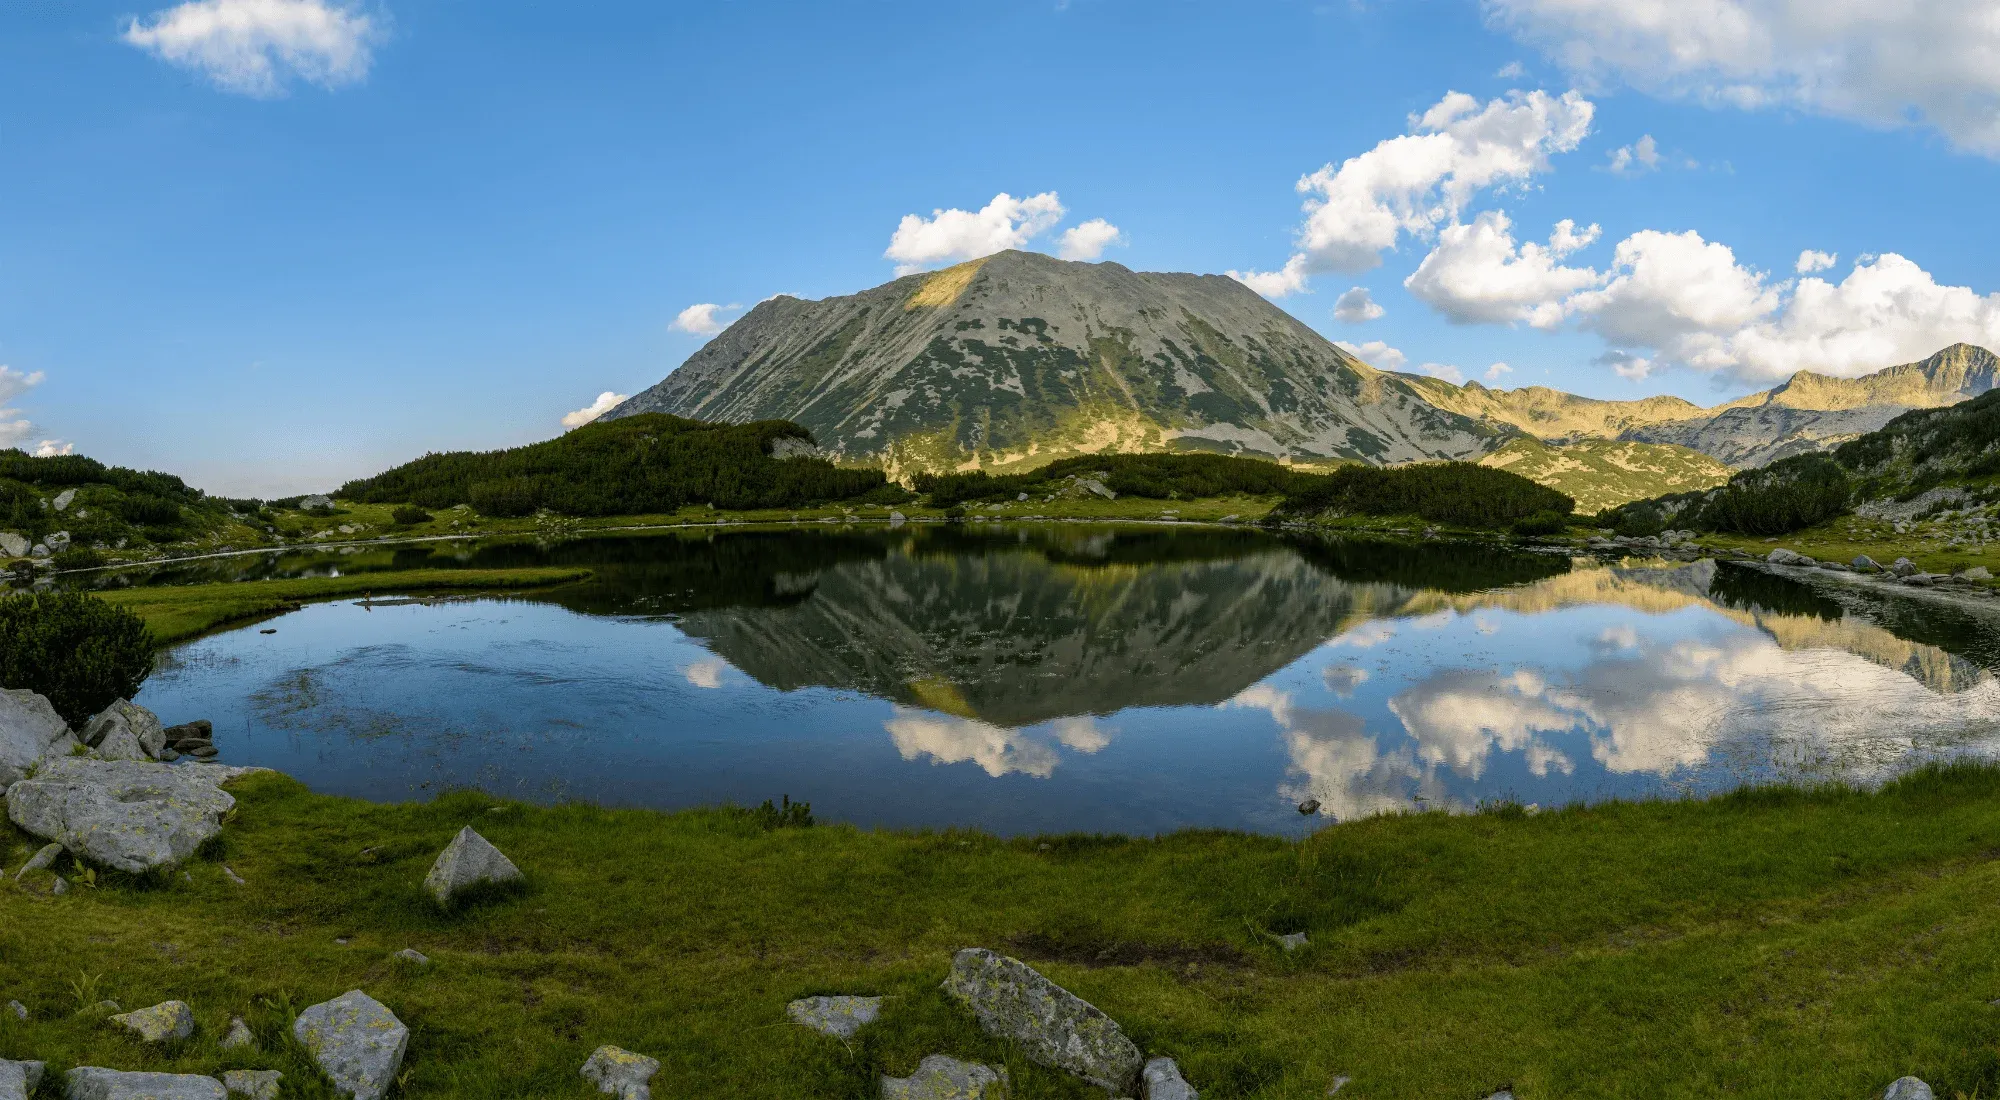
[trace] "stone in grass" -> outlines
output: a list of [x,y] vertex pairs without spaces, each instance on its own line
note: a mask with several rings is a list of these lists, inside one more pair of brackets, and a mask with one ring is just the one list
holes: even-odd
[[982,1064],[962,1062],[945,1055],[932,1055],[924,1058],[915,1073],[906,1078],[884,1077],[881,1082],[882,1100],[1004,1100],[1008,1091],[1008,1078],[1004,1067],[994,1068]]
[[1143,1100],[1198,1100],[1198,1093],[1183,1077],[1174,1058],[1157,1057],[1147,1061],[1142,1074]]
[[523,877],[519,869],[502,853],[467,825],[462,829],[437,859],[424,881],[425,888],[442,904],[448,904],[457,894],[474,885],[483,883],[502,884],[520,881]]
[[282,1073],[274,1070],[227,1070],[222,1075],[222,1082],[229,1095],[246,1097],[250,1100],[274,1100],[278,1097]]
[[873,1022],[879,1017],[883,1001],[882,997],[842,996],[817,996],[793,1001],[787,1007],[788,1016],[796,1023],[832,1037],[849,1040],[862,1027]]
[[957,953],[943,989],[970,1010],[987,1034],[1019,1043],[1030,1060],[1072,1073],[1118,1097],[1129,1095],[1145,1060],[1138,1049],[1109,1016],[1018,960],[981,948],[966,948]]
[[192,855],[199,846],[221,831],[221,818],[236,804],[233,797],[218,787],[229,775],[226,769],[199,769],[150,762],[112,761],[70,757],[46,762],[31,779],[13,783],[6,791],[8,817],[26,832],[59,843],[79,858],[133,874],[175,865]]
[[24,1021],[29,1018],[29,1011],[25,1005],[18,1000],[10,1000],[5,1007],[7,1011],[18,1019]]
[[45,1070],[45,1064],[40,1061],[15,1061],[0,1059],[0,1100],[27,1100],[38,1087]]
[[60,843],[50,843],[39,850],[20,868],[15,877],[17,882],[31,872],[50,869],[65,850]]
[[1913,1076],[1905,1076],[1894,1081],[1884,1093],[1883,1100],[1934,1100],[1933,1090],[1922,1080]]
[[430,961],[427,956],[412,948],[404,948],[394,953],[392,958],[418,966],[426,966]]
[[293,1033],[339,1092],[358,1100],[381,1100],[393,1083],[407,1047],[409,1031],[391,1011],[360,990],[352,990],[332,1000],[304,1009],[294,1022]]
[[65,1100],[227,1100],[226,1090],[220,1081],[206,1076],[152,1072],[126,1072],[98,1067],[79,1067],[65,1074]]
[[1295,951],[1305,947],[1309,944],[1307,933],[1303,932],[1298,932],[1274,937],[1285,952]]
[[582,1066],[581,1075],[596,1085],[600,1092],[617,1096],[622,1100],[650,1100],[650,1080],[661,1066],[656,1059],[609,1045],[598,1047]]
[[232,1017],[229,1027],[218,1045],[223,1049],[235,1049],[255,1046],[255,1035],[241,1017]]
[[109,1017],[109,1021],[127,1028],[145,1042],[156,1043],[186,1039],[192,1034],[194,1023],[193,1013],[185,1002],[175,1000]]

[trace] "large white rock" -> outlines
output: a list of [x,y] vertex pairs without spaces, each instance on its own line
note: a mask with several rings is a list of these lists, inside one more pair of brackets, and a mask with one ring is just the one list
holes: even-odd
[[154,1043],[185,1039],[192,1034],[195,1022],[192,1011],[185,1002],[175,1000],[109,1017],[109,1021],[127,1028],[145,1042]]
[[425,888],[441,903],[449,903],[454,896],[467,888],[480,883],[507,883],[523,879],[521,871],[503,854],[470,827],[465,826],[437,859],[424,880]]
[[861,1027],[873,1022],[879,1017],[883,1002],[882,997],[840,996],[817,996],[793,1001],[787,1007],[788,1016],[796,1023],[827,1035],[845,1040],[853,1037]]
[[661,1067],[656,1059],[607,1044],[598,1048],[582,1066],[581,1075],[597,1086],[600,1092],[617,1096],[622,1100],[650,1100],[650,1080]]
[[45,1070],[45,1064],[40,1061],[16,1061],[0,1059],[0,1100],[27,1100],[39,1085]]
[[391,1011],[360,990],[352,990],[334,999],[303,1010],[294,1022],[294,1036],[308,1051],[339,1092],[359,1100],[381,1100],[395,1080],[407,1046],[409,1031]]
[[1142,1080],[1143,1089],[1142,1100],[1198,1100],[1199,1094],[1183,1077],[1174,1058],[1158,1057],[1148,1061],[1143,1069]]
[[1028,1057],[1036,1062],[1073,1073],[1118,1097],[1129,1096],[1145,1060],[1138,1049],[1109,1016],[1018,960],[981,948],[959,950],[943,989],[969,1009],[987,1033],[1019,1043]]
[[97,1067],[78,1067],[65,1075],[65,1100],[228,1100],[224,1085],[213,1077],[153,1072],[126,1072]]
[[78,744],[66,725],[46,698],[28,689],[0,689],[0,791],[26,776],[37,765],[46,759],[68,755]]
[[104,759],[141,761],[158,759],[167,744],[165,729],[158,717],[148,710],[124,700],[118,700],[87,722],[82,733],[82,741]]
[[28,833],[57,842],[79,857],[116,869],[137,872],[179,864],[220,831],[220,818],[234,806],[234,799],[213,781],[214,772],[147,762],[109,761],[69,757],[48,761],[31,779],[13,783],[5,793],[9,818]]
[[931,1055],[923,1059],[915,1073],[906,1078],[884,1077],[881,1082],[882,1100],[1004,1100],[1008,1090],[1008,1079],[1004,1066],[997,1069],[982,1064],[962,1062],[945,1055]]
[[30,540],[20,534],[13,532],[0,531],[0,557],[11,558],[27,557],[32,544]]

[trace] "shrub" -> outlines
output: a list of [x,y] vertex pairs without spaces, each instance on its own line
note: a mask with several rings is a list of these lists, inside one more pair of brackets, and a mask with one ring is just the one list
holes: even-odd
[[105,564],[105,558],[97,550],[85,547],[73,547],[54,554],[52,560],[58,570],[73,570],[99,568]]
[[1784,534],[1821,524],[1845,512],[1854,487],[1852,477],[1832,458],[1816,453],[1783,460],[1762,468],[1739,472],[1703,506],[1693,523],[1703,529],[1764,536]]
[[151,672],[157,644],[141,619],[131,612],[84,593],[39,593],[0,597],[0,687],[32,690],[46,697],[64,719],[77,726],[118,699],[130,699]]
[[430,513],[419,507],[408,505],[395,507],[391,514],[392,522],[400,526],[412,526],[430,522],[434,519]]
[[1350,466],[1325,476],[1297,475],[1298,485],[1274,508],[1273,516],[1361,515],[1378,516],[1413,515],[1430,522],[1477,528],[1502,528],[1544,512],[1567,516],[1575,510],[1573,498],[1506,471],[1463,462],[1441,462],[1386,468]]
[[1529,537],[1551,536],[1562,534],[1569,527],[1569,516],[1553,511],[1543,511],[1517,521],[1512,526],[1512,532],[1517,535]]

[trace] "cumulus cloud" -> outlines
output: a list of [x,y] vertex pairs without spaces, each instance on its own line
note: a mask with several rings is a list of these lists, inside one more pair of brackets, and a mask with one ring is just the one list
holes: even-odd
[[1339,296],[1332,312],[1336,320],[1346,323],[1362,323],[1380,318],[1385,314],[1384,308],[1372,300],[1369,288],[1356,286]]
[[1401,351],[1379,340],[1358,344],[1347,341],[1336,341],[1336,345],[1369,365],[1388,371],[1400,370],[1407,361],[1407,356]]
[[1813,250],[1806,250],[1801,252],[1795,266],[1795,271],[1800,274],[1811,274],[1830,269],[1836,265],[1838,258],[1837,254]]
[[727,323],[718,314],[734,311],[742,308],[736,304],[722,305],[714,303],[698,303],[681,310],[669,325],[670,329],[701,336],[715,336],[727,327]]
[[34,453],[36,457],[45,458],[72,455],[76,449],[74,443],[60,440],[44,439],[39,442]]
[[148,20],[130,19],[122,35],[125,41],[170,63],[200,73],[222,90],[258,97],[282,95],[287,78],[293,77],[330,89],[364,80],[372,63],[371,47],[380,34],[371,16],[346,5],[319,0],[192,0],[155,13]]
[[1904,3],[1773,0],[1484,0],[1490,19],[1588,82],[1622,82],[1656,95],[1750,109],[1786,105],[1876,126],[1927,125],[1961,148],[2000,157],[2000,23],[1989,0],[1916,0]]
[[1564,266],[1559,259],[1596,241],[1600,231],[1594,224],[1579,232],[1570,219],[1558,223],[1547,245],[1514,242],[1508,217],[1498,210],[1480,213],[1470,224],[1453,224],[1440,232],[1438,243],[1404,284],[1407,290],[1457,324],[1525,322],[1539,329],[1559,327],[1564,317],[1563,298],[1577,291],[1597,285],[1602,279],[1593,269]]
[[1062,259],[1077,261],[1093,261],[1098,259],[1106,248],[1112,245],[1125,243],[1122,233],[1118,228],[1102,218],[1094,218],[1064,231],[1059,239],[1058,254]]
[[[0,448],[19,446],[31,438],[35,425],[24,417],[20,409],[8,407],[7,403],[41,383],[45,377],[43,372],[24,373],[0,364]],[[44,445],[51,445],[56,441],[44,441]]]
[[627,395],[621,395],[611,391],[604,391],[587,407],[565,414],[560,421],[566,429],[573,429],[592,422],[627,399]]
[[1418,365],[1416,370],[1420,373],[1457,385],[1464,384],[1465,376],[1462,370],[1455,365],[1427,362]]
[[1635,144],[1614,149],[1609,155],[1610,161],[1609,170],[1615,174],[1624,175],[1638,175],[1657,170],[1661,160],[1655,139],[1650,135],[1644,135]]
[[1322,672],[1322,679],[1328,691],[1343,699],[1351,698],[1360,685],[1368,681],[1370,675],[1367,670],[1352,664],[1328,665]]
[[1589,132],[1595,106],[1574,90],[1558,97],[1537,91],[1512,94],[1483,103],[1471,96],[1453,91],[1409,123],[1411,132],[1384,141],[1336,167],[1329,164],[1297,181],[1306,214],[1294,254],[1278,272],[1229,272],[1259,292],[1276,298],[1305,289],[1309,276],[1328,271],[1360,271],[1374,267],[1403,234],[1428,235],[1439,225],[1453,223],[1475,194],[1489,188],[1519,185],[1548,169],[1551,154],[1573,150]]
[[1488,383],[1498,383],[1506,375],[1513,372],[1513,368],[1505,362],[1494,362],[1483,372],[1483,376]]
[[1595,361],[1598,365],[1610,367],[1617,375],[1630,381],[1640,381],[1649,376],[1655,364],[1651,359],[1621,350],[1608,351],[1597,357]]
[[1496,71],[1495,76],[1500,79],[1507,80],[1519,79],[1525,75],[1526,71],[1524,66],[1517,60],[1506,64]]
[[710,690],[720,689],[722,683],[722,675],[729,667],[726,662],[719,659],[706,659],[690,664],[684,671],[684,676],[692,686]]
[[897,274],[904,275],[937,265],[979,258],[1005,250],[1025,247],[1030,241],[1055,226],[1066,213],[1056,192],[1051,191],[1017,199],[1002,191],[977,212],[960,209],[935,209],[929,219],[913,214],[903,216],[884,255],[897,263]]
[[1041,778],[1050,778],[1061,759],[1056,744],[1082,754],[1094,754],[1107,746],[1117,730],[1100,726],[1090,717],[1063,719],[1053,723],[1046,735],[1026,729],[1009,729],[975,719],[898,708],[886,727],[901,756],[907,761],[927,757],[940,764],[972,762],[995,779],[1014,772]]

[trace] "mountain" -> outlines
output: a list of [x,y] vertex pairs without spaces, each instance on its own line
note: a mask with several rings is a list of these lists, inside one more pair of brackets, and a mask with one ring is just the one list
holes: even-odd
[[1574,497],[1579,513],[1588,514],[1633,501],[1718,486],[1730,479],[1731,467],[1712,457],[1682,446],[1589,438],[1556,448],[1530,437],[1514,439],[1480,460],[1481,465],[1502,469]]
[[809,301],[782,295],[759,304],[661,382],[616,407],[607,418],[655,411],[710,420],[786,419],[808,427],[831,458],[882,463],[894,477],[925,470],[1026,468],[1076,454],[1105,451],[1203,450],[1300,459],[1357,459],[1373,463],[1477,457],[1515,432],[1434,406],[1408,379],[1371,368],[1227,276],[1137,273],[1115,263],[1071,263],[1035,253],[1009,251],[933,273],[907,276],[859,294]]
[[[1550,443],[1583,438],[1612,439],[1629,430],[1665,422],[1702,418],[1730,405],[1707,410],[1675,396],[1658,396],[1628,401],[1592,399],[1541,386],[1531,386],[1513,390],[1492,389],[1474,381],[1459,385],[1429,376],[1400,375],[1427,400],[1440,408],[1494,424],[1509,426]],[[1741,401],[1758,400],[1760,394]]]

